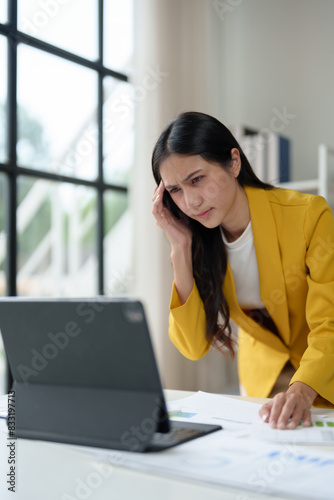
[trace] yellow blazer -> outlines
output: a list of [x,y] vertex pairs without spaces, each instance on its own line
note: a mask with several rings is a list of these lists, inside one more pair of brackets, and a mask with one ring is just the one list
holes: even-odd
[[[334,404],[334,217],[326,201],[321,197],[278,188],[267,190],[245,187],[248,198],[259,273],[260,295],[279,332],[279,337],[255,322],[238,306],[231,269],[228,265],[223,287],[224,293],[230,309],[230,317],[240,326],[238,342],[238,362],[239,378],[249,396],[267,397],[288,359],[297,371],[289,383],[300,381],[312,387],[320,395],[314,403],[323,406]],[[204,307],[194,281],[193,289],[186,303],[181,305],[174,284],[171,298],[169,335],[172,341],[185,357],[197,360],[208,352],[210,345],[205,338],[206,322]]]

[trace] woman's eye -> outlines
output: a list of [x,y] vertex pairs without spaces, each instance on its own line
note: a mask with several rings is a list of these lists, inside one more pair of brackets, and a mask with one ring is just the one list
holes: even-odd
[[180,189],[176,187],[169,190],[170,195],[171,194],[174,194],[178,192],[179,190]]
[[196,183],[200,181],[201,180],[203,176],[200,176],[196,177],[192,179],[192,183]]

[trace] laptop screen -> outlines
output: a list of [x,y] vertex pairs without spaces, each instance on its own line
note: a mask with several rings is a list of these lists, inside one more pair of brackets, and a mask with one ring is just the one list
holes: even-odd
[[29,383],[65,385],[121,390],[139,390],[152,391],[161,390],[161,385],[142,304],[136,301],[102,298],[96,299],[38,300],[14,298],[0,300],[0,327],[14,380]]

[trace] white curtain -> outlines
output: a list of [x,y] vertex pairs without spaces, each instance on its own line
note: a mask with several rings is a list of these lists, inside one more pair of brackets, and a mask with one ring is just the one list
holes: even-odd
[[169,245],[160,229],[156,227],[151,208],[154,185],[150,163],[152,148],[159,134],[167,123],[181,112],[191,110],[206,112],[220,118],[222,114],[222,70],[220,60],[223,24],[210,0],[135,0],[135,58],[133,79],[134,91],[132,104],[136,109],[136,153],[130,193],[134,220],[133,279],[133,294],[144,302],[150,326],[154,346],[164,387],[173,389],[202,390],[217,392],[231,391],[231,385],[236,388],[236,361],[232,363],[217,352],[211,352],[200,361],[189,361],[182,356],[171,343],[168,337],[168,317],[172,275]]

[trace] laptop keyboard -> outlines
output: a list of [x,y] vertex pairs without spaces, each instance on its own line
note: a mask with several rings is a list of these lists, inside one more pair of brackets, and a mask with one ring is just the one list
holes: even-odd
[[157,451],[169,448],[183,443],[221,429],[221,426],[204,424],[197,424],[185,422],[171,421],[171,430],[166,433],[154,433],[147,449],[147,451]]

